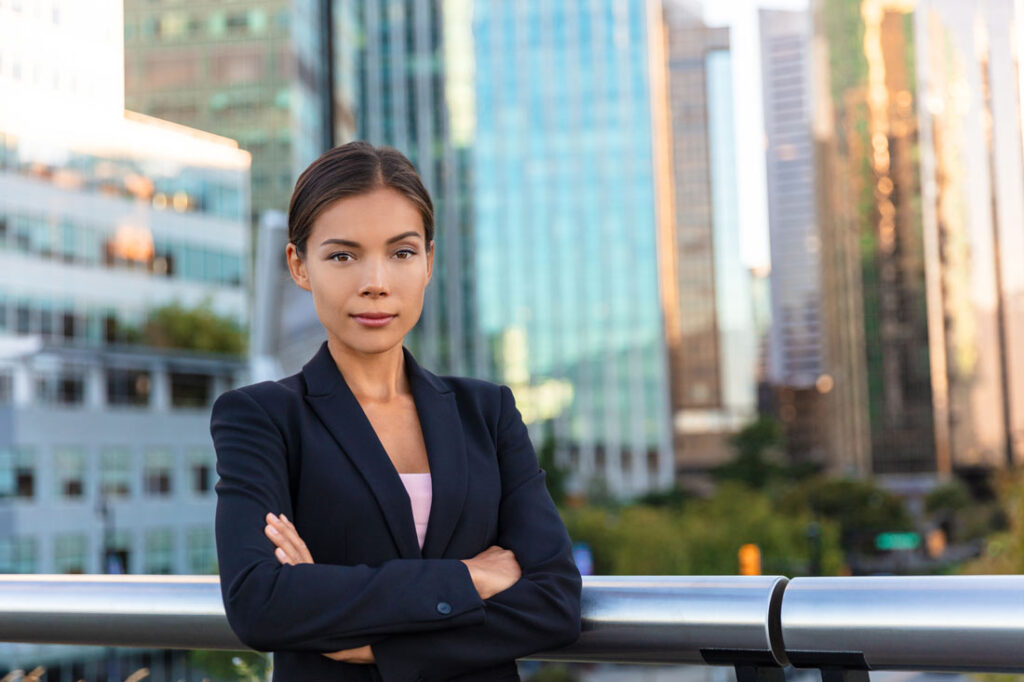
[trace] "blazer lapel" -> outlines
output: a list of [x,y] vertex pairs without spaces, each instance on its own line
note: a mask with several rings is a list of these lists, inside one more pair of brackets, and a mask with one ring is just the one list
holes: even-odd
[[409,497],[394,466],[361,406],[345,382],[324,340],[316,355],[301,368],[307,387],[306,400],[344,452],[358,469],[374,495],[402,558],[442,558],[461,512],[467,488],[465,443],[454,395],[450,388],[436,376],[419,366],[408,349],[403,345],[406,372],[422,429],[432,476],[432,503],[422,553],[419,547]]

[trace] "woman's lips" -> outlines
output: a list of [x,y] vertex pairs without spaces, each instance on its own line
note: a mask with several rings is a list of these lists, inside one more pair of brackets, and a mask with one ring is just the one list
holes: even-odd
[[383,317],[371,317],[356,315],[352,315],[353,318],[362,325],[370,327],[381,327],[387,325],[396,315],[390,315]]

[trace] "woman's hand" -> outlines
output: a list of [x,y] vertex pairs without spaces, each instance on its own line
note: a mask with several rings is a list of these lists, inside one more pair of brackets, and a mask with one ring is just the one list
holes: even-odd
[[269,512],[266,517],[267,523],[265,527],[265,533],[276,546],[275,555],[281,563],[293,565],[308,563],[314,563],[308,549],[292,523],[282,514],[278,517]]
[[522,572],[513,552],[496,545],[492,545],[482,552],[470,559],[462,560],[468,567],[474,586],[482,599],[486,599],[510,587],[520,579]]
[[337,661],[360,664],[370,664],[375,663],[375,658],[370,645],[365,645],[357,648],[341,650],[331,653],[324,653],[323,655]]
[[[275,545],[275,557],[283,564],[295,565],[314,562],[308,549],[292,523],[285,515],[276,516],[268,512],[266,519],[265,533]],[[321,654],[334,660],[362,664],[370,664],[375,663],[375,658],[369,644],[360,647]]]

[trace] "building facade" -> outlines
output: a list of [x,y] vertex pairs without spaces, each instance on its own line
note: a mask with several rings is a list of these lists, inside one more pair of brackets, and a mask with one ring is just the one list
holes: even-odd
[[823,395],[831,390],[832,378],[823,372],[820,242],[816,208],[816,185],[812,128],[812,52],[810,11],[759,10],[759,14],[771,270],[771,327],[766,378],[773,387],[777,415],[783,426],[786,453],[793,461],[811,461],[842,471],[843,464],[831,456],[836,450],[828,444],[821,414]]
[[[262,0],[229,6],[204,0],[154,4],[148,0],[124,0],[125,103],[129,109],[234,139],[252,155],[251,183],[252,215],[254,223],[265,210],[286,210],[297,174],[330,145],[330,128],[325,125],[322,93],[330,65],[323,62],[322,0]],[[347,117],[342,101],[338,120]]]
[[[234,141],[123,110],[121,4],[118,0],[89,3],[61,0],[52,3],[0,3],[0,203],[0,519],[0,571],[20,573],[215,573],[213,531],[215,470],[208,411],[218,393],[245,381],[244,345],[229,353],[170,350],[145,327],[155,309],[175,304],[187,307],[206,306],[211,313],[234,320],[241,335],[248,324],[249,156]],[[103,656],[100,649],[4,645],[0,660],[14,666]]]
[[827,320],[827,373],[836,381],[828,413],[834,441],[850,444],[849,459],[866,473],[948,475],[957,467],[1001,466],[1018,461],[1021,382],[1024,376],[1015,340],[1022,329],[1017,268],[1011,264],[1024,239],[1021,201],[1020,84],[1016,74],[1012,2],[973,5],[937,0],[873,0],[866,2],[823,0],[815,4],[815,33],[823,49],[816,78],[815,136],[823,185],[819,191],[825,308],[835,317]]
[[696,475],[735,456],[728,443],[729,436],[754,419],[757,413],[759,338],[753,305],[753,290],[749,268],[741,262],[734,124],[732,61],[728,29],[706,27],[696,10],[683,3],[668,3],[665,8],[672,129],[672,161],[674,170],[676,282],[682,341],[672,354],[671,385],[677,471]]

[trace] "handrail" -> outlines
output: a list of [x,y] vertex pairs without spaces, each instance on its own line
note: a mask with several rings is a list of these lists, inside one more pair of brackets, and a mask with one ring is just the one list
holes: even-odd
[[[582,637],[569,647],[535,654],[530,659],[544,660],[735,665],[742,679],[767,679],[786,665],[857,675],[856,671],[893,670],[1024,672],[1024,576],[948,576],[788,578],[780,576],[583,576]],[[114,575],[28,575],[0,574],[0,641],[134,647],[246,650],[226,622],[218,576]]]
[[859,669],[1016,672],[1024,671],[1024,576],[988,575],[901,577],[903,576],[796,578],[788,583],[781,608],[782,637],[790,661],[797,667],[831,667]]

